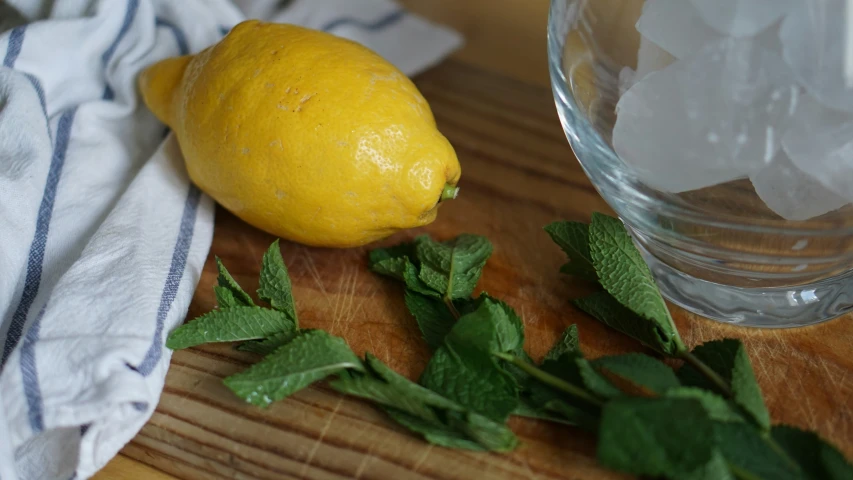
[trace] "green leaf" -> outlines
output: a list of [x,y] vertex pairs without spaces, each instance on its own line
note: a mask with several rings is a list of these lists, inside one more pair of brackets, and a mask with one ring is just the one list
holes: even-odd
[[225,287],[220,286],[216,285],[218,286],[214,286],[214,291],[218,307],[221,309],[225,309],[237,306],[244,305],[238,301],[231,290]]
[[235,348],[239,351],[249,352],[261,355],[268,355],[289,342],[294,339],[298,332],[296,329],[290,331],[275,333],[262,340],[252,340],[241,343]]
[[[651,347],[668,354],[684,351],[685,347],[679,335],[665,303],[655,283],[649,268],[634,245],[629,234],[618,219],[594,212],[589,229],[590,251],[594,266],[601,284],[619,303],[636,314],[640,318],[653,325],[657,337],[653,343],[646,343]],[[634,337],[645,343],[654,339],[644,337]],[[641,330],[645,332],[647,329],[632,328],[627,334]]]
[[365,359],[369,374],[343,376],[329,383],[332,387],[340,392],[370,400],[385,406],[394,408],[424,420],[435,422],[439,421],[435,409],[458,411],[464,410],[461,406],[413,382],[393,371],[374,356],[368,353]]
[[[229,290],[237,304],[229,306],[241,305],[246,306],[254,306],[254,303],[249,295],[238,284],[227,270],[219,257],[215,257],[218,271],[218,283],[219,287]],[[217,296],[217,301],[220,302],[218,294]],[[221,302],[219,306],[223,306]]]
[[522,412],[530,412],[531,408],[534,412],[541,412],[539,418],[548,418],[555,415],[570,424],[575,425],[589,432],[598,432],[598,415],[588,407],[573,403],[574,399],[544,384],[535,382],[530,384],[527,391],[528,397],[520,401],[520,406],[526,404],[528,408],[522,407]]
[[581,352],[579,342],[579,338],[577,326],[574,324],[566,328],[557,341],[551,348],[545,357],[545,361],[552,360],[556,360],[563,355],[567,353],[580,356]]
[[466,411],[462,406],[410,381],[392,370],[372,355],[367,354],[365,361],[369,372],[363,375],[357,374],[342,376],[330,383],[338,391],[371,400],[384,406],[388,414],[396,421],[409,429],[421,434],[430,442],[453,448],[506,451],[513,449],[517,442],[511,431],[503,425]]
[[711,461],[701,468],[683,477],[683,480],[735,480],[735,477],[731,471],[725,459],[719,451],[720,450],[714,450]]
[[556,244],[565,252],[569,259],[569,263],[563,266],[560,270],[564,273],[597,283],[598,277],[590,254],[589,237],[589,226],[585,223],[564,221],[562,222],[555,222],[545,227],[545,230]]
[[598,458],[601,464],[607,467],[637,475],[660,476],[672,479],[685,478],[704,468],[712,461],[715,448],[714,425],[699,402],[691,399],[620,397],[609,402],[603,407],[598,442]]
[[485,264],[492,252],[492,245],[486,238],[478,235],[463,234],[448,242],[435,242],[425,235],[415,239],[415,247],[417,256],[421,263],[419,277],[425,284],[434,290],[441,292],[443,297],[451,299],[463,298],[471,296]]
[[275,309],[283,312],[293,321],[294,325],[299,326],[293,298],[291,281],[279,248],[278,238],[263,255],[258,295],[263,300],[268,302]]
[[386,413],[395,421],[406,428],[421,435],[429,443],[449,448],[479,451],[486,451],[486,448],[470,438],[465,432],[461,432],[439,423],[427,421],[417,417],[392,408],[385,408]]
[[503,423],[495,422],[481,415],[471,412],[464,414],[457,412],[451,412],[449,416],[450,423],[466,433],[469,437],[475,440],[489,451],[508,452],[514,450],[518,444],[517,436]]
[[[770,428],[770,417],[764,402],[760,388],[757,382],[747,353],[742,343],[735,339],[723,339],[708,342],[693,349],[692,354],[718,374],[731,386],[734,401],[748,413],[760,427],[766,430]],[[685,385],[699,387],[711,390],[715,389],[714,385],[703,375],[690,364],[686,364],[678,372],[679,377]]]
[[622,392],[605,377],[593,368],[589,360],[580,357],[575,359],[576,365],[584,386],[590,391],[600,398],[609,399],[622,395]]
[[807,478],[791,457],[781,448],[771,440],[769,435],[764,435],[754,426],[748,423],[718,422],[714,426],[718,447],[732,469],[739,478],[767,480],[802,480]]
[[[577,425],[564,416],[551,409],[537,406],[530,399],[522,398],[516,408],[511,415],[566,424],[567,425]],[[575,408],[569,405],[565,405],[570,409]],[[559,400],[553,400],[556,402],[566,403]]]
[[383,249],[375,249],[369,253],[369,268],[376,273],[390,277],[405,283],[408,289],[430,297],[441,298],[441,293],[431,289],[418,277],[419,273],[415,261],[414,243],[406,243]]
[[434,354],[421,378],[421,385],[495,421],[503,422],[515,408],[518,402],[516,382],[504,370],[499,367],[488,353],[463,346],[450,347],[444,344]]
[[443,344],[436,350],[421,378],[420,383],[427,388],[495,421],[503,422],[517,405],[518,399],[516,383],[499,365],[491,353],[497,351],[503,352],[517,348],[523,339],[519,339],[506,312],[498,302],[486,297],[477,310],[460,318],[446,337]]
[[[477,299],[482,303],[470,314],[482,321],[489,321],[494,323],[497,336],[497,342],[490,351],[507,352],[523,352],[522,348],[524,343],[524,329],[523,322],[511,306],[484,293]],[[465,332],[464,326],[458,332]],[[478,320],[470,320],[471,323]]]
[[210,342],[227,342],[249,340],[263,338],[277,333],[291,331],[295,328],[292,322],[281,312],[260,307],[238,306],[222,310],[214,310],[179,327],[168,336],[166,346],[173,350],[183,349]]
[[796,462],[809,480],[832,480],[853,479],[853,467],[836,448],[824,440],[814,432],[806,431],[790,426],[780,425],[772,427],[771,434],[773,439],[787,454],[790,458]]
[[650,356],[637,353],[629,353],[622,355],[602,357],[591,362],[593,367],[600,371],[609,373],[619,378],[630,382],[638,387],[642,387],[655,394],[661,394],[672,388],[680,387],[680,383],[673,370],[662,362]]
[[[378,248],[369,252],[369,266],[373,271],[375,266],[387,260],[405,258],[411,260],[415,260],[415,250],[413,242],[406,242],[387,248]],[[401,271],[395,270],[388,273],[379,272],[396,278],[402,280]]]
[[405,295],[405,303],[411,313],[415,318],[419,328],[426,342],[433,350],[439,347],[455,324],[456,320],[445,304],[440,300],[422,295],[411,290],[407,289]]
[[579,299],[573,300],[574,305],[600,322],[633,338],[653,349],[668,355],[677,355],[680,350],[680,340],[676,341],[673,337],[658,325],[643,318],[619,303],[617,299],[604,290]]
[[347,369],[363,371],[363,367],[358,357],[352,352],[343,339],[319,330],[302,330],[294,339],[243,372],[225,378],[224,382],[235,394],[249,403],[263,407],[282,399],[323,378]]
[[715,421],[720,422],[744,422],[744,419],[739,412],[739,408],[734,404],[721,396],[711,391],[694,387],[678,387],[667,389],[664,395],[669,398],[695,399],[701,404],[710,418]]

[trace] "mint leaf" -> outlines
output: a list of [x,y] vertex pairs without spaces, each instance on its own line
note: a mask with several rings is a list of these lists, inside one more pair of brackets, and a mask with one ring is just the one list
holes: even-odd
[[224,379],[225,385],[246,402],[263,407],[282,399],[319,380],[347,369],[363,371],[363,367],[358,357],[352,352],[343,339],[319,330],[302,330],[293,340],[267,356],[263,360],[244,371]]
[[441,293],[444,298],[455,299],[468,297],[472,294],[484,266],[492,251],[492,245],[486,238],[478,235],[463,234],[450,241],[442,242],[437,242],[424,235],[415,239],[415,248],[417,256],[420,261],[420,270],[419,277],[427,286]]
[[842,454],[834,447],[822,439],[816,433],[802,430],[792,426],[780,425],[772,428],[771,433],[772,439],[786,452],[788,456],[796,462],[809,480],[832,480],[853,479],[853,465],[847,462]]
[[[648,346],[657,347],[665,353],[672,354],[686,350],[663,299],[656,285],[649,269],[625,228],[618,219],[594,212],[589,229],[591,257],[601,285],[621,304],[648,323],[654,325],[658,339]],[[644,342],[651,340],[647,338],[637,338]]]
[[638,475],[658,476],[681,480],[705,468],[712,460],[715,448],[714,425],[698,402],[691,399],[655,399],[636,397],[621,397],[608,402],[603,406],[598,443],[598,459],[603,466]]
[[664,395],[669,398],[694,399],[698,401],[712,420],[719,422],[743,422],[745,421],[739,412],[739,408],[731,402],[719,395],[711,391],[694,387],[676,387],[667,389]]
[[277,238],[263,256],[258,294],[261,299],[268,302],[274,309],[284,312],[293,323],[298,327],[298,321],[293,298],[291,281],[279,248],[279,242]]
[[731,469],[741,478],[765,480],[802,480],[806,477],[794,460],[787,455],[783,449],[776,446],[769,436],[764,435],[752,425],[747,423],[738,423],[727,422],[714,424],[714,429],[719,449],[729,464]]
[[508,304],[484,293],[477,299],[478,303],[477,308],[467,315],[473,316],[457,330],[457,335],[467,335],[466,328],[473,326],[476,321],[491,322],[495,325],[496,343],[490,346],[491,352],[517,352],[523,347],[524,339],[524,328],[522,320]]
[[214,291],[218,307],[222,309],[232,308],[230,307],[245,305],[238,301],[231,290],[225,287],[220,286],[216,285],[218,286],[214,286]]
[[426,342],[433,350],[439,347],[448,333],[449,333],[456,321],[453,315],[445,304],[440,300],[422,295],[411,290],[407,289],[405,296],[405,303],[411,313],[415,318],[419,328]]
[[504,424],[495,422],[474,413],[450,412],[448,416],[448,425],[427,422],[423,420],[392,409],[386,409],[387,413],[396,421],[409,429],[422,434],[427,441],[434,444],[451,448],[487,451],[509,452],[518,446],[518,441],[514,433]]
[[372,250],[369,255],[369,268],[376,273],[390,277],[405,283],[408,289],[430,297],[440,298],[441,294],[431,289],[420,280],[415,256],[414,243],[405,243],[392,247]]
[[576,367],[584,386],[590,391],[600,398],[609,399],[622,395],[622,392],[605,377],[595,370],[589,360],[579,357],[575,359]]
[[668,355],[677,355],[681,348],[681,342],[654,322],[648,321],[622,305],[617,299],[604,290],[579,299],[573,300],[574,305],[600,322],[633,338],[653,349]]
[[683,480],[736,480],[725,459],[719,451],[720,450],[714,450],[711,460],[708,464],[684,477]]
[[[770,429],[770,417],[764,402],[760,388],[757,382],[747,353],[742,343],[735,339],[724,339],[707,342],[693,349],[692,354],[718,374],[731,386],[733,400],[747,412],[762,429]],[[715,389],[714,385],[703,375],[690,364],[685,364],[678,372],[679,377],[685,385],[699,387],[711,390]]]
[[478,451],[486,451],[487,449],[483,446],[469,438],[467,434],[456,430],[440,423],[428,421],[393,408],[385,408],[386,413],[395,421],[406,428],[419,434],[429,443],[449,448]]
[[214,310],[179,327],[168,336],[166,346],[173,350],[178,350],[212,342],[227,342],[249,340],[263,338],[277,333],[291,331],[295,328],[292,322],[281,312],[259,307],[237,306],[222,310]]
[[509,452],[516,448],[518,444],[517,438],[513,432],[504,424],[495,422],[481,415],[471,412],[464,414],[457,412],[451,412],[449,416],[450,423],[466,433],[470,437],[474,439],[488,450],[502,452]]
[[430,422],[438,422],[440,418],[436,414],[436,409],[459,411],[464,410],[461,406],[413,382],[393,371],[374,356],[368,353],[364,361],[370,374],[342,376],[329,384],[339,392],[370,400],[382,405],[396,409]]
[[589,243],[589,226],[585,223],[564,221],[562,222],[555,222],[546,226],[545,230],[556,244],[565,252],[569,259],[569,263],[565,264],[560,270],[564,273],[597,283],[598,277],[591,258]]
[[[255,306],[251,298],[238,284],[227,270],[219,257],[215,257],[218,271],[218,286],[223,289],[227,289],[232,293],[231,297],[237,302],[231,305],[227,307],[241,305],[246,306]],[[217,293],[217,300],[222,308],[223,304],[220,299],[220,294]],[[226,294],[221,294],[227,302],[229,299]],[[217,290],[215,286],[215,291]]]
[[514,380],[501,368],[493,357],[491,352],[517,348],[520,341],[503,307],[498,302],[486,297],[474,312],[461,317],[436,351],[427,366],[419,382],[427,388],[495,421],[504,422],[518,403],[517,389]]
[[558,359],[565,354],[574,354],[581,355],[580,350],[578,330],[576,325],[574,324],[566,328],[557,341],[551,348],[545,357],[545,361]]
[[371,400],[384,406],[387,413],[400,424],[424,436],[429,442],[453,448],[506,451],[512,449],[518,443],[513,433],[504,425],[490,421],[484,417],[466,412],[464,408],[454,402],[412,382],[390,369],[375,357],[368,353],[365,360],[368,370],[368,375],[354,374],[342,376],[330,384],[338,391]]
[[555,416],[565,422],[579,427],[590,432],[596,432],[598,428],[598,418],[596,412],[585,406],[575,404],[572,399],[557,390],[538,382],[531,382],[526,392],[527,396],[520,401],[519,408],[514,413],[521,415],[549,419]]
[[275,333],[262,340],[252,340],[241,343],[235,348],[239,351],[249,352],[261,355],[268,355],[289,342],[294,339],[298,331],[295,329],[290,331]]
[[[564,416],[557,414],[554,410],[536,405],[530,398],[522,398],[516,408],[511,415],[566,424],[567,425],[576,425]],[[568,408],[575,408],[573,407],[567,405]],[[560,402],[560,400],[555,400],[555,402]]]
[[498,366],[489,354],[469,347],[456,345],[452,347],[443,344],[434,354],[422,376],[420,382],[423,386],[495,421],[504,422],[517,405],[517,389],[514,380]]
[[680,387],[680,382],[672,369],[662,362],[647,355],[636,353],[629,353],[621,355],[603,357],[592,361],[592,366],[601,372],[611,374],[655,394],[661,394],[670,389]]

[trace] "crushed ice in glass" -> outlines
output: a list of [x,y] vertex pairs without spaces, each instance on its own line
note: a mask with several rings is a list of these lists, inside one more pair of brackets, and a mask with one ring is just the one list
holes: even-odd
[[615,151],[650,186],[673,193],[694,190],[748,177],[759,196],[773,212],[786,219],[798,221],[820,216],[853,201],[853,90],[845,74],[846,35],[845,0],[646,0],[636,28],[641,34],[636,69],[624,68],[619,77],[620,97],[612,139]]
[[828,108],[809,96],[804,96],[800,101],[791,125],[782,138],[783,149],[798,168],[808,172],[830,190],[853,202],[853,114]]
[[822,215],[835,210],[850,202],[846,199],[830,191],[815,178],[808,173],[796,167],[784,151],[780,151],[774,159],[771,164],[752,175],[750,179],[757,194],[768,208],[784,219],[794,221],[802,221]]
[[687,60],[680,60],[643,78],[626,91],[617,104],[617,118],[613,133],[613,143],[617,154],[637,172],[645,182],[657,188],[674,193],[697,189],[748,176],[770,163],[778,150],[781,136],[790,118],[789,110],[796,96],[797,88],[780,57],[749,40],[724,38],[705,47]]

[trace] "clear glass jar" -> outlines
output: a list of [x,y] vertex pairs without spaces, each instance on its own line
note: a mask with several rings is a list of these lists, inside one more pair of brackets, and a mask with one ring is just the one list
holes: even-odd
[[576,155],[593,184],[631,230],[667,299],[693,312],[725,322],[764,327],[792,327],[820,322],[853,310],[853,132],[853,75],[846,75],[846,0],[552,0],[548,44],[553,91],[563,127]]

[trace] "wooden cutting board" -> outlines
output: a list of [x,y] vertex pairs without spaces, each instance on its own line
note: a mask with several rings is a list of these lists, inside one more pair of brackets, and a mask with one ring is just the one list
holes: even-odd
[[[370,404],[340,395],[323,386],[310,388],[265,410],[243,404],[221,384],[222,378],[245,368],[258,357],[234,351],[230,345],[214,345],[175,352],[159,406],[151,420],[123,451],[123,455],[182,479],[348,479],[602,479],[625,478],[595,465],[595,438],[573,428],[516,418],[509,423],[524,445],[508,455],[462,452],[431,446],[395,425]],[[509,303],[523,316],[527,333],[526,347],[534,358],[540,358],[565,327],[577,323],[584,351],[591,357],[640,349],[637,343],[600,325],[572,307],[568,300],[585,293],[558,273],[564,257],[541,228],[558,219],[587,221],[593,211],[611,212],[584,175],[562,134],[550,90],[523,84],[451,60],[415,80],[432,106],[440,128],[456,148],[464,170],[460,197],[442,207],[438,221],[425,229],[401,233],[383,244],[395,243],[425,232],[441,240],[465,232],[487,235],[496,246],[479,286]],[[774,420],[817,430],[853,458],[853,323],[849,317],[800,330],[762,330],[735,328],[700,318],[673,307],[678,326],[688,345],[726,336],[744,339]],[[325,329],[346,339],[357,353],[370,351],[398,371],[415,379],[424,367],[429,353],[404,305],[400,286],[367,271],[366,249],[330,250],[283,243],[282,250],[292,276],[297,307],[303,326]],[[245,224],[219,208],[212,248],[188,316],[194,317],[213,308],[216,271],[212,256],[218,255],[248,292],[256,289],[261,255],[275,238]]]

